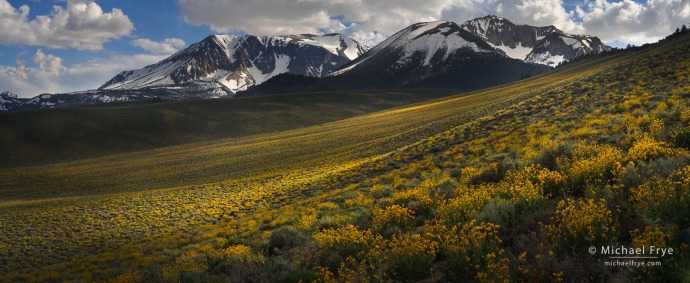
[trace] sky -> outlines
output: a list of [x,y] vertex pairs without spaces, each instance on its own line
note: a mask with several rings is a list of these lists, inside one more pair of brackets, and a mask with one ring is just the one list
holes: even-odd
[[490,14],[501,16],[515,22],[538,26],[553,25],[565,32],[597,36],[610,45],[618,47],[654,42],[666,36],[683,24],[690,26],[690,0],[593,0],[374,0],[233,0],[223,1],[201,0],[136,1],[122,0],[0,0],[0,92],[10,91],[22,97],[31,97],[44,93],[59,93],[95,89],[122,71],[140,68],[155,63],[211,34],[264,35],[277,35],[307,33],[342,33],[370,46],[374,46],[396,32],[414,23],[448,19],[460,24],[465,21]]

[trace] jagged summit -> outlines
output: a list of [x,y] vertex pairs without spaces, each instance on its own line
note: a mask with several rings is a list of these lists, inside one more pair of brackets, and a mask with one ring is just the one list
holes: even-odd
[[550,66],[555,66],[564,61],[573,59],[581,55],[609,51],[610,47],[603,43],[596,37],[585,35],[578,35],[565,33],[552,25],[539,27],[516,23],[504,18],[493,15],[486,16],[467,21],[461,25],[462,28],[481,38],[493,47],[499,49],[512,58]]
[[0,93],[0,112],[5,111],[9,111],[14,110],[22,104],[26,102],[29,99],[20,98],[15,94],[8,91],[7,91]]
[[0,92],[0,97],[5,98],[15,99],[19,98],[18,95],[12,93],[8,91],[6,91],[1,93]]

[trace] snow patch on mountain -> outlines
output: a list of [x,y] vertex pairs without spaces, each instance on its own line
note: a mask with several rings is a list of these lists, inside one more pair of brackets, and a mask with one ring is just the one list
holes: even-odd
[[265,73],[259,69],[253,64],[250,68],[249,66],[249,71],[252,77],[255,84],[260,84],[264,82],[274,76],[279,74],[284,73],[289,71],[288,67],[291,60],[291,58],[285,55],[279,55],[274,57],[276,61],[275,65],[275,69],[271,72]]
[[526,47],[524,47],[520,45],[518,45],[514,48],[509,47],[509,46],[500,45],[498,46],[492,45],[492,47],[496,48],[503,51],[508,56],[512,58],[521,60],[525,60],[527,56],[531,51],[532,53],[532,48]]
[[552,66],[556,66],[566,60],[564,55],[551,55],[549,51],[542,53],[531,54],[527,56],[526,61],[544,65]]
[[564,37],[561,37],[566,44],[571,46],[575,44],[581,42],[577,39],[563,36]]
[[[452,54],[460,48],[469,48],[477,52],[482,52],[483,50],[479,49],[476,44],[469,42],[464,39],[456,32],[447,36],[439,33],[429,34],[417,37],[404,45],[404,54],[399,63],[404,63],[410,60],[413,55],[418,52],[423,52],[425,56],[422,66],[429,66],[430,62],[437,52],[442,51],[444,54],[441,60],[444,61]],[[422,32],[416,32],[412,34],[422,35]],[[428,32],[429,28],[420,29]]]

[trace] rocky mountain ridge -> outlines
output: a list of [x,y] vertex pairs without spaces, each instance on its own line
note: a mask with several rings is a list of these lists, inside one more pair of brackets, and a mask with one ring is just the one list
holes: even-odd
[[566,33],[553,26],[540,27],[514,23],[507,19],[493,15],[482,17],[467,21],[460,26],[480,38],[493,47],[502,51],[510,57],[528,62],[546,65],[553,67],[564,61],[569,61],[586,54],[595,54],[612,50],[597,37],[586,35],[578,35]]

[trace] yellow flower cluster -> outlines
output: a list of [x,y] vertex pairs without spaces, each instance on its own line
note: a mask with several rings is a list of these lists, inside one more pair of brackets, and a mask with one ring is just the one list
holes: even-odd
[[[636,248],[645,248],[647,251],[652,246],[659,248],[673,248],[676,255],[682,251],[676,247],[669,246],[676,232],[675,227],[665,229],[660,225],[646,226],[644,231],[640,233],[639,229],[630,232],[633,237],[633,246]],[[642,276],[648,276],[652,278],[664,277],[667,268],[661,268],[657,266],[644,266],[636,270],[635,270],[640,280]],[[675,255],[671,255],[664,258],[667,260],[673,261]],[[663,264],[672,264],[672,262],[667,262]]]
[[467,282],[479,279],[485,282],[503,282],[509,279],[509,273],[506,267],[507,262],[503,255],[503,251],[499,246],[501,242],[498,236],[499,225],[488,222],[484,222],[477,224],[475,219],[461,226],[457,225],[448,228],[448,226],[438,223],[429,225],[424,234],[428,238],[439,243],[440,250],[446,255],[449,273],[445,275],[451,280],[461,282]]
[[253,255],[249,246],[244,245],[236,245],[230,246],[223,250],[224,256],[228,259],[240,262],[248,262],[253,261],[258,258]]
[[[417,234],[406,234],[394,235],[391,240],[386,240],[380,235],[372,233],[371,230],[359,230],[350,225],[336,229],[330,229],[315,233],[313,237],[322,251],[333,251],[339,253],[346,258],[337,271],[337,277],[340,282],[384,282],[394,274],[402,272],[403,274],[426,275],[430,272],[432,263],[438,250],[438,244]],[[333,274],[322,269],[320,274],[325,278],[332,279]]]
[[478,175],[482,172],[482,168],[480,168],[472,166],[469,166],[462,169],[462,175],[459,181],[462,183],[468,183],[474,176]]
[[411,189],[403,190],[395,192],[392,198],[393,202],[399,204],[406,204],[411,201],[414,201],[418,203],[423,207],[429,209],[435,204],[433,199],[429,196],[432,189],[439,183],[445,180],[445,178],[440,179],[438,178],[430,178],[423,181],[423,182]]
[[334,210],[338,208],[338,206],[336,203],[332,202],[328,201],[330,202],[327,202],[319,203],[317,207],[318,207],[319,210]]
[[437,220],[446,225],[454,225],[466,221],[475,213],[481,212],[485,205],[493,199],[493,196],[490,191],[488,185],[483,185],[478,188],[473,188],[462,186],[456,190],[457,197],[448,200],[437,207]]
[[566,249],[571,248],[581,248],[586,246],[599,245],[604,245],[615,239],[616,230],[611,211],[606,207],[605,200],[581,199],[575,200],[568,198],[559,202],[557,210],[552,220],[554,224],[546,226],[549,238],[554,242]]
[[422,256],[427,257],[434,257],[438,251],[439,247],[438,243],[424,238],[418,234],[403,234],[399,236],[395,234],[393,238],[390,242],[390,245],[393,258],[396,259],[401,260],[408,257]]
[[350,207],[367,207],[373,204],[374,203],[374,199],[367,197],[363,195],[358,195],[356,198],[350,199],[345,200],[345,206]]
[[204,257],[196,255],[184,255],[177,258],[176,259],[173,265],[169,266],[172,269],[168,272],[171,277],[175,277],[179,275],[179,274],[183,274],[189,272],[199,271],[203,271],[208,269],[208,265],[205,261]]
[[647,226],[641,234],[638,228],[631,232],[633,239],[633,246],[636,248],[648,247],[653,246],[666,248],[671,241],[672,240],[675,229],[671,228],[668,234],[660,225],[655,225],[653,226]]
[[374,210],[373,221],[372,225],[375,230],[382,231],[390,227],[396,226],[402,229],[409,228],[414,217],[414,212],[404,207],[396,205],[395,205],[384,208],[386,209],[378,209]]
[[671,174],[667,177],[663,179],[647,182],[636,188],[631,189],[631,200],[635,209],[651,218],[661,218],[665,220],[677,221],[678,224],[685,224],[690,223],[690,165]]
[[559,173],[555,172],[536,166],[529,166],[521,170],[513,171],[509,171],[506,177],[499,185],[494,194],[504,198],[513,200],[514,203],[529,208],[534,208],[542,201],[546,199],[544,193],[546,185],[558,186],[563,181]]
[[115,283],[125,283],[136,282],[140,281],[142,276],[141,272],[137,271],[128,271],[120,275],[111,281],[108,282]]
[[480,248],[492,248],[497,246],[501,242],[498,236],[498,230],[500,226],[496,224],[488,222],[484,222],[477,224],[476,220],[472,220],[460,228],[460,226],[453,226],[442,239],[441,244],[445,251],[456,251],[465,254],[473,253],[471,251]]
[[667,143],[657,141],[653,138],[647,135],[643,135],[643,136],[633,143],[632,147],[629,149],[627,157],[629,161],[644,161],[648,162],[656,159],[662,157],[673,155],[674,153],[673,149],[670,148]]
[[566,170],[568,176],[573,190],[576,192],[583,192],[588,195],[593,196],[597,195],[597,190],[605,185],[609,180],[613,179],[620,165],[620,161],[623,155],[622,151],[609,145],[593,143],[589,144],[582,142],[573,151],[573,156],[570,160],[563,158],[559,159],[559,165]]
[[312,237],[316,242],[318,247],[322,250],[341,250],[345,249],[357,252],[362,251],[373,244],[375,240],[373,233],[369,230],[359,230],[353,225],[349,225],[334,229],[326,229],[322,231],[314,233]]
[[312,229],[316,220],[317,220],[317,214],[313,213],[311,214],[303,214],[298,223],[297,222],[297,227],[300,229],[308,231]]
[[[661,119],[656,119],[654,120],[653,120],[649,127],[650,132],[655,135],[661,135],[664,129],[664,121]],[[659,103],[665,105],[667,105],[664,103]]]

